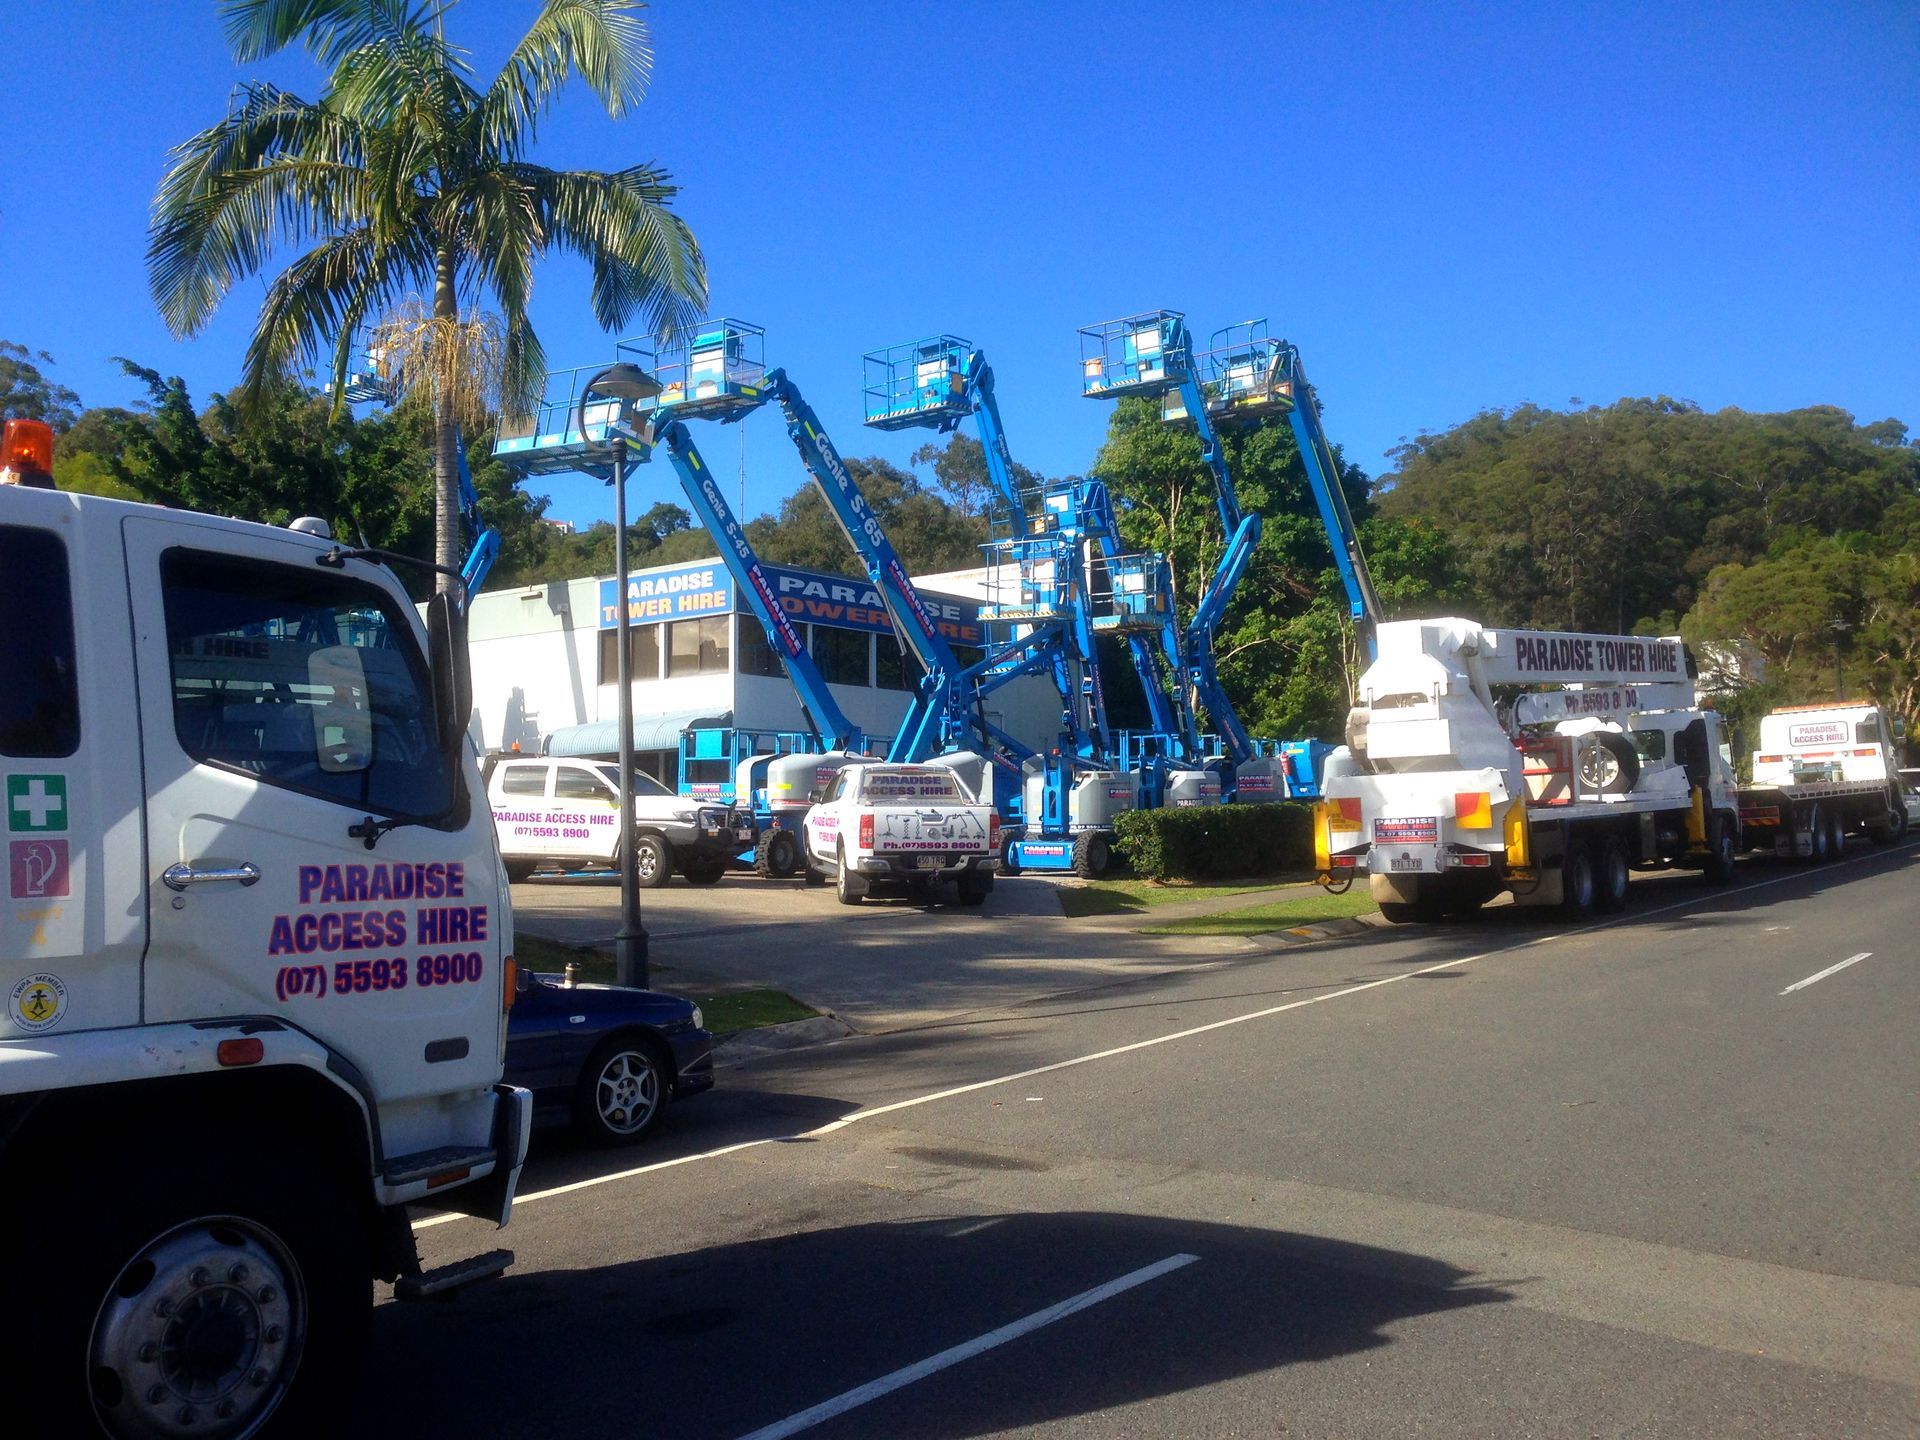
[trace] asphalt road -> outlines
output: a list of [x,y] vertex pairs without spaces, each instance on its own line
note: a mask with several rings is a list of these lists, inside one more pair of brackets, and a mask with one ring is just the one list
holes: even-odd
[[[381,1306],[359,1435],[875,1439],[988,1436],[1910,1436],[1920,1433],[1920,971],[1920,850],[1855,848],[1825,869],[1755,864],[1726,892],[1677,876],[1640,881],[1621,921],[1565,933],[1518,912],[1135,978],[962,1021],[843,1043],[728,1072],[719,1091],[683,1106],[655,1144],[616,1155],[539,1142],[509,1238],[520,1258],[510,1275],[442,1307]],[[429,1264],[493,1243],[484,1226],[461,1220],[421,1229]]]

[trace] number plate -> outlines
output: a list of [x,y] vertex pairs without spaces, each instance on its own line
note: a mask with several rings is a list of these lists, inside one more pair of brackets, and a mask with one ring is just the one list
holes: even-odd
[[1418,857],[1402,856],[1391,858],[1389,866],[1390,871],[1399,872],[1420,872],[1426,869],[1424,862]]

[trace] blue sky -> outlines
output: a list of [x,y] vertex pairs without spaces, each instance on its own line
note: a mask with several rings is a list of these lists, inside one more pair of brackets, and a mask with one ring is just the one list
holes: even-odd
[[[536,159],[601,169],[656,159],[684,186],[679,205],[707,249],[715,310],[768,326],[768,358],[794,374],[845,452],[904,459],[923,437],[869,433],[859,424],[862,352],[940,330],[969,336],[993,361],[1013,453],[1046,474],[1085,469],[1102,435],[1109,407],[1077,394],[1077,326],[1143,309],[1180,308],[1198,333],[1261,314],[1301,348],[1336,442],[1374,474],[1400,438],[1450,425],[1486,407],[1662,393],[1757,410],[1833,402],[1868,420],[1895,415],[1920,428],[1920,7],[1910,3],[1569,5],[977,4],[726,3],[661,0],[649,12],[659,57],[649,101],[619,125],[577,90],[543,129]],[[147,207],[169,146],[220,116],[231,83],[253,73],[317,95],[318,72],[299,54],[242,72],[227,54],[210,0],[12,0],[0,10],[0,53],[9,56],[0,209],[0,335],[55,354],[58,376],[91,403],[129,403],[137,392],[110,362],[117,353],[186,378],[199,398],[234,383],[260,285],[240,286],[205,335],[173,341],[149,300],[143,261]],[[613,343],[592,324],[581,267],[555,259],[540,272],[533,317],[556,366],[610,358]],[[535,11],[531,0],[463,0],[448,23],[488,75]],[[767,509],[804,477],[775,416],[747,421],[748,511]],[[584,523],[611,513],[600,485],[548,480],[555,515]],[[738,435],[716,429],[701,438],[717,472],[738,468]],[[664,468],[641,472],[638,504],[678,496]]]

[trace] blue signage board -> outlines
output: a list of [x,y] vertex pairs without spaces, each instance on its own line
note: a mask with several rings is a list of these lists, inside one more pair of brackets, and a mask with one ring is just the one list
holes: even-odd
[[[763,563],[762,570],[779,605],[793,620],[889,635],[893,629],[878,591],[869,582]],[[748,610],[744,596],[739,596],[722,562],[717,559],[635,573],[628,581],[629,622],[647,623]],[[986,644],[986,629],[975,603],[921,593],[922,602],[949,643],[979,646]],[[615,627],[618,617],[615,581],[600,580],[599,624],[602,629]]]
[[[642,623],[729,613],[734,607],[734,589],[722,563],[717,559],[635,573],[628,578],[629,622]],[[600,629],[613,628],[618,622],[616,581],[604,578],[599,585]]]

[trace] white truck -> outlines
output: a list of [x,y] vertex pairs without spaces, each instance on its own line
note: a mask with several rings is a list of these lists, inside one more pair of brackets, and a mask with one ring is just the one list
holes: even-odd
[[422,1275],[406,1207],[421,1202],[506,1223],[525,1148],[530,1097],[501,1081],[506,1012],[517,992],[506,884],[467,731],[464,631],[457,608],[440,599],[423,620],[388,570],[309,534],[83,496],[4,487],[0,505],[0,767],[9,888],[0,921],[0,1305],[6,1434],[243,1437],[320,1433],[353,1384],[370,1327],[374,1280],[393,1280],[399,1298],[422,1298],[506,1268],[503,1250]]
[[1474,910],[1504,890],[1524,905],[1556,905],[1573,917],[1624,906],[1631,868],[1693,867],[1717,884],[1730,881],[1740,841],[1739,804],[1731,758],[1717,714],[1698,707],[1689,656],[1679,639],[1488,629],[1466,619],[1393,621],[1378,628],[1378,657],[1360,678],[1345,745],[1329,756],[1314,826],[1321,883],[1339,887],[1364,873],[1385,918],[1398,924]]
[[[620,844],[618,766],[604,761],[504,754],[488,756],[482,764],[499,845],[510,880],[524,881],[545,865],[566,869],[618,866]],[[705,804],[674,793],[650,776],[634,773],[631,832],[638,884],[649,889],[666,885],[677,870],[692,885],[717,883],[734,856],[754,844],[751,824],[725,805]]]
[[952,880],[962,905],[980,906],[992,891],[998,863],[1000,818],[992,805],[975,801],[952,768],[937,764],[855,763],[837,770],[805,818],[807,883],[823,884],[832,877],[841,904],[856,905],[877,888],[920,888],[936,880]]
[[1783,707],[1761,718],[1759,748],[1752,758],[1752,781],[1739,792],[1740,815],[1747,847],[1822,862],[1839,855],[1849,832],[1863,833],[1882,845],[1904,838],[1909,819],[1894,746],[1905,737],[1903,724],[1870,701]]

